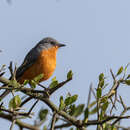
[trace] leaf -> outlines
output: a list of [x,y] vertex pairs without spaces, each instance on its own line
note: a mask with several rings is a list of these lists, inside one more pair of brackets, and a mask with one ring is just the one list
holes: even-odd
[[[42,74],[40,74],[33,79],[34,80],[29,80],[29,83],[32,88],[36,88],[36,86],[40,81],[43,77],[45,75]],[[27,82],[28,82],[28,81],[27,80]],[[25,83],[26,83],[26,82],[25,81]]]
[[58,81],[56,80],[52,81],[52,82],[49,86],[50,88],[54,88],[58,85]]
[[100,86],[102,88],[104,85],[104,74],[102,72],[99,76],[99,82],[98,86]]
[[91,113],[91,115],[96,113],[97,111],[97,105],[94,109],[93,108],[91,112],[89,112],[90,115]]
[[5,70],[6,68],[5,69],[6,65],[5,64],[1,66],[0,71],[1,72]]
[[97,89],[97,98],[101,98],[102,93],[102,89],[103,88],[99,87]]
[[88,121],[89,111],[88,107],[87,107],[84,112],[84,122],[86,123]]
[[15,80],[14,79],[10,80],[10,81],[8,85],[11,86],[15,87],[13,88],[18,88],[19,87],[19,83]]
[[10,99],[9,106],[10,109],[15,109],[19,107],[21,103],[21,97],[20,99],[19,95],[14,96],[11,100]]
[[105,97],[101,98],[101,103],[103,103],[107,102],[108,98],[107,96],[103,96]]
[[100,82],[99,80],[99,87],[101,87],[101,89],[104,85],[104,80],[103,78]]
[[84,109],[84,104],[81,104],[77,106],[74,111],[73,116],[77,117],[82,114],[82,113]]
[[125,67],[124,71],[125,71],[126,74],[127,69],[130,64],[129,62]]
[[37,83],[33,80],[30,80],[29,83],[31,86],[31,88],[36,88]]
[[71,69],[67,74],[67,79],[69,79],[67,80],[72,79],[73,74]]
[[125,83],[128,85],[130,85],[130,80],[125,80]]
[[43,121],[45,121],[48,113],[48,109],[41,109],[39,113],[39,119]]
[[27,85],[29,82],[29,80],[24,80],[24,81],[23,85]]
[[63,110],[65,107],[64,100],[63,99],[63,95],[62,97],[61,95],[60,100],[59,110]]
[[104,103],[101,108],[102,108],[103,113],[105,113],[108,107],[109,103],[108,101]]
[[74,114],[76,107],[74,103],[72,106],[71,104],[69,108],[70,110],[69,115],[73,116],[72,115]]
[[126,79],[129,79],[130,78],[130,74],[129,74]]
[[67,97],[65,100],[65,104],[66,106],[70,105],[76,101],[78,97],[78,95],[73,95],[75,96]]
[[123,66],[121,66],[118,70],[117,74],[115,75],[117,76],[121,74],[123,70]]
[[45,125],[44,124],[43,130],[47,130],[47,126]]
[[56,75],[53,79],[52,77],[52,81],[56,81]]
[[94,105],[98,102],[94,101],[92,103],[88,105],[88,108],[90,108],[94,106]]
[[37,83],[41,82],[39,81],[45,76],[42,74],[40,74],[33,79],[36,83]]
[[104,74],[102,72],[99,76],[99,81],[100,81],[104,79]]

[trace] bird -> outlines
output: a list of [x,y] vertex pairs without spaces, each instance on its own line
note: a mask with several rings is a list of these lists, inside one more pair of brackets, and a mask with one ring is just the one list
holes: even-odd
[[[45,81],[45,80],[49,79],[52,75],[56,67],[56,55],[59,48],[66,46],[66,45],[59,42],[55,39],[51,37],[46,37],[40,41],[29,51],[25,57],[23,62],[18,68],[16,71],[16,79],[18,83],[23,84],[25,80],[32,80],[39,75],[42,74],[43,76],[40,80],[39,82]],[[8,95],[10,91],[9,90],[5,90],[5,92],[3,92],[0,96],[1,101],[4,97]]]

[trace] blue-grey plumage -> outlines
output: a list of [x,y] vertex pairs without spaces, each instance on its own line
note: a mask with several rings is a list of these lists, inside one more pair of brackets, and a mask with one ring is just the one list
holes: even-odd
[[[26,78],[32,79],[37,76],[40,72],[41,71],[41,73],[45,73],[46,76],[44,80],[48,79],[52,74],[52,73],[54,73],[49,71],[54,71],[55,67],[55,62],[53,66],[52,62],[54,62],[52,61],[56,62],[56,58],[55,57],[57,49],[61,47],[65,46],[65,44],[62,44],[60,43],[56,40],[50,37],[46,37],[48,38],[45,38],[38,43],[35,47],[31,49],[25,57],[23,62],[17,70],[16,73],[16,79],[19,83],[20,80],[22,81],[20,83],[24,83],[23,82]],[[11,91],[6,90],[1,96],[0,94],[0,99],[2,99]],[[32,70],[36,73],[35,74],[34,73],[29,73],[33,71]],[[51,55],[48,54],[49,50],[51,54]],[[35,75],[31,76],[31,78],[30,77],[31,74],[33,74]],[[34,65],[36,62],[37,66]],[[54,49],[54,54],[52,53],[53,51]],[[49,60],[49,58],[51,62],[48,62]],[[37,71],[38,69],[40,70],[39,72]],[[54,57],[55,59],[51,58]],[[32,66],[32,69],[29,69],[31,68]],[[50,58],[48,57],[51,56]],[[45,62],[46,60],[47,62]],[[44,63],[41,63],[42,62]],[[41,66],[41,69],[40,68]],[[27,75],[29,76],[26,76]],[[22,80],[21,79],[22,77]]]

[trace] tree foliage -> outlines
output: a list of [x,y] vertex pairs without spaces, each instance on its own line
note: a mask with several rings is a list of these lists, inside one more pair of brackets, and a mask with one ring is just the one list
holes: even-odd
[[[87,104],[77,104],[76,102],[78,99],[78,94],[72,95],[69,93],[64,97],[61,95],[59,95],[59,106],[56,106],[55,103],[50,100],[50,96],[56,91],[64,86],[64,85],[72,80],[73,76],[72,69],[67,73],[66,80],[60,82],[54,77],[52,81],[48,87],[44,87],[43,85],[39,84],[40,79],[43,75],[36,76],[34,80],[29,81],[25,81],[21,86],[15,79],[16,66],[13,72],[12,62],[9,67],[10,72],[13,78],[9,80],[4,77],[5,69],[5,65],[2,66],[0,70],[0,82],[5,85],[0,87],[0,90],[9,90],[12,94],[12,99],[9,99],[8,108],[4,103],[4,99],[1,99],[0,110],[0,118],[3,118],[12,122],[10,129],[12,129],[15,124],[19,126],[20,129],[27,128],[33,130],[40,130],[40,128],[46,130],[52,130],[57,129],[66,128],[71,130],[76,129],[82,130],[89,129],[89,126],[96,126],[98,130],[117,130],[120,128],[125,129],[129,129],[123,127],[120,123],[122,119],[129,119],[130,115],[126,115],[126,112],[130,110],[130,107],[126,106],[122,96],[121,96],[117,90],[122,84],[125,90],[125,86],[130,86],[130,74],[127,74],[128,65],[125,67],[121,66],[115,74],[110,68],[110,73],[112,77],[112,83],[108,83],[107,79],[103,73],[99,74],[98,83],[96,88],[94,88],[91,83],[89,90],[88,100]],[[43,102],[50,108],[40,108],[38,115],[39,118],[35,120],[34,125],[25,122],[27,118],[31,118],[33,116],[33,111],[34,107],[39,107],[35,105],[39,102]],[[35,99],[34,104],[30,105],[29,111],[23,110],[23,105],[28,104],[31,99]],[[23,95],[17,93],[19,92],[23,93],[25,98],[22,98]],[[116,105],[121,106],[120,109],[117,109]],[[45,123],[48,119],[50,123]],[[39,85],[41,89],[37,89]],[[5,99],[9,98],[6,95]]]

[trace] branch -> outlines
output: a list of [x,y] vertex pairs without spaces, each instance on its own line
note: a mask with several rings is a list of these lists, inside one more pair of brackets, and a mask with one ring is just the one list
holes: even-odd
[[67,83],[73,79],[71,78],[69,79],[68,79],[60,83],[55,87],[53,88],[49,88],[49,95],[50,95],[60,88]]
[[16,120],[13,120],[12,124],[11,125],[10,130],[13,130],[13,128],[15,124]]
[[55,111],[53,114],[52,123],[51,121],[51,126],[50,130],[54,130],[55,126],[56,119],[57,117],[57,113]]
[[[16,124],[20,127],[22,128],[26,128],[32,130],[40,130],[38,127],[28,124],[19,120],[16,120]],[[1,113],[0,114],[0,118],[2,118],[12,122],[12,116],[7,114]]]
[[53,128],[58,129],[60,128],[60,129],[72,126],[72,124],[70,123],[63,123],[65,124],[57,125]]
[[[38,99],[42,101],[51,108],[51,110],[56,112],[59,115],[63,117],[69,121],[69,123],[75,126],[81,130],[82,126],[97,125],[101,125],[111,120],[115,119],[117,120],[126,119],[130,118],[130,116],[115,116],[107,117],[106,119],[98,121],[99,120],[88,120],[88,122],[86,123],[82,122],[84,121],[78,120],[75,118],[71,116],[65,112],[61,110],[59,110],[59,108],[54,104],[52,104],[54,103],[50,101],[48,97],[46,97],[43,95],[36,93],[31,93],[27,91],[21,91],[25,94],[31,97],[31,98]],[[115,82],[112,88],[107,95],[104,96],[111,97],[113,94],[113,90],[116,90],[118,87],[120,83],[120,81],[115,81]],[[70,80],[66,80],[66,81],[61,82],[56,88],[50,89],[50,94],[51,94],[57,90],[57,89],[61,87]],[[9,80],[6,79],[2,77],[0,77],[0,82],[9,83]]]
[[31,97],[26,98],[21,104],[20,107],[21,107],[33,98]]
[[112,117],[107,117],[106,119],[99,121],[96,120],[88,121],[89,122],[82,124],[87,126],[92,125],[101,125],[111,120],[116,119],[120,120],[125,119],[129,119],[130,117],[130,116],[121,116],[123,117],[119,116],[110,116]]

